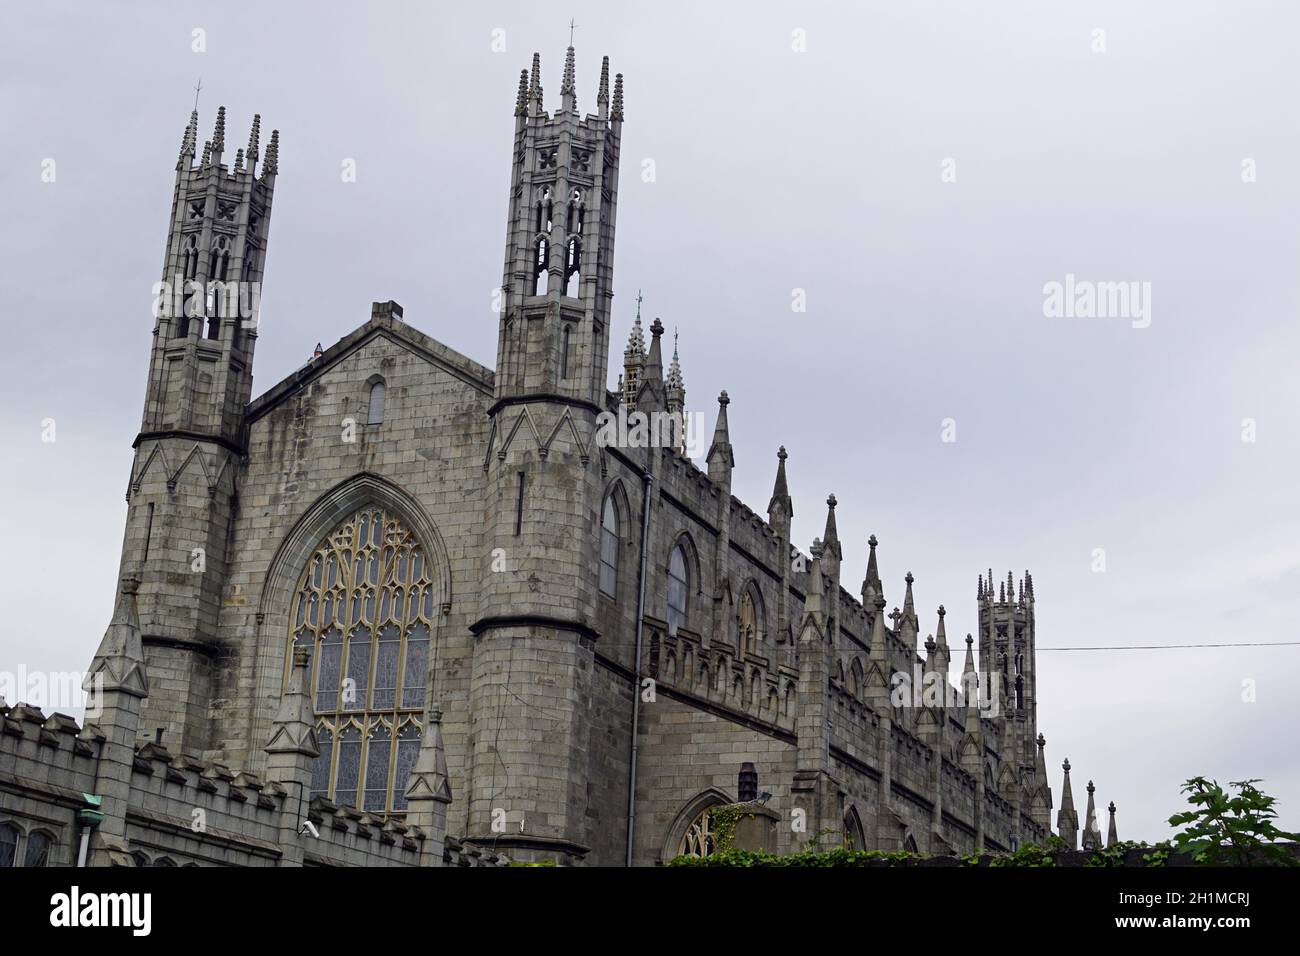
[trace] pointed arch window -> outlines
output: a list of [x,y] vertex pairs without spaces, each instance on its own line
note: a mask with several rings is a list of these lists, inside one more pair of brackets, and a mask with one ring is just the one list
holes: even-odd
[[311,649],[311,679],[320,753],[313,767],[311,792],[346,806],[356,806],[376,812],[404,812],[402,792],[419,748],[436,607],[434,570],[420,543],[401,518],[379,507],[359,510],[328,535],[308,561],[298,586],[291,615],[291,645]]
[[602,592],[611,597],[616,597],[619,550],[621,542],[618,511],[613,492],[605,497],[602,516],[600,551],[600,572],[599,585]]
[[21,831],[15,825],[8,823],[0,824],[0,867],[15,867],[18,856],[18,844]]
[[547,290],[548,273],[549,241],[544,237],[538,237],[535,246],[534,282],[534,295],[544,295]]
[[386,390],[386,385],[383,379],[378,379],[371,382],[369,393],[368,404],[367,423],[371,425],[382,424],[385,412]]
[[759,653],[763,635],[759,600],[751,584],[742,594],[739,611],[739,648],[742,654],[750,654],[755,655]]
[[684,545],[679,542],[671,552],[668,569],[667,608],[667,621],[670,633],[674,632],[687,623],[688,595],[688,562]]
[[695,857],[708,857],[717,853],[714,812],[717,807],[708,807],[700,813],[688,824],[679,846],[679,855]]

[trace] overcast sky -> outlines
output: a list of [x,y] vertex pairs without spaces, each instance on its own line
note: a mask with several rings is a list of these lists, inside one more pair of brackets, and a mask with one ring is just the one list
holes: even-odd
[[[806,551],[836,493],[846,588],[858,592],[872,532],[891,607],[911,570],[925,634],[943,602],[953,643],[975,627],[976,574],[1033,571],[1038,605],[1039,719],[1059,807],[1061,759],[1069,756],[1081,819],[1087,779],[1118,806],[1121,838],[1164,839],[1185,777],[1262,778],[1290,829],[1299,829],[1300,647],[1095,651],[1062,648],[1297,640],[1300,522],[1297,512],[1300,201],[1295,6],[1260,2],[1072,3],[573,3],[580,110],[594,110],[601,54],[626,78],[611,387],[640,288],[646,315],[679,330],[688,406],[714,415],[719,390],[729,391],[736,494],[761,513],[770,495],[778,444],[788,447],[796,542]],[[0,670],[82,671],[111,616],[134,437],[138,428],[177,152],[200,76],[200,140],[210,137],[217,105],[227,106],[230,157],[257,111],[282,140],[255,371],[258,394],[368,318],[371,300],[399,300],[407,322],[489,367],[493,365],[517,73],[540,49],[548,108],[557,102],[570,12],[551,4],[223,3],[6,3],[0,18],[0,243],[6,467],[0,569],[10,613],[0,634]],[[1045,317],[1044,285],[1076,281],[1151,283],[1147,319]],[[42,420],[53,418],[57,440],[42,442]]]

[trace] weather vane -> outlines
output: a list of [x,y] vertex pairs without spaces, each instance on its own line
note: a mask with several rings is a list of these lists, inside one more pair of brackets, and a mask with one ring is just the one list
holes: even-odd
[[196,84],[195,91],[196,95],[195,96],[194,110],[197,112],[198,105],[199,99],[199,94],[201,90],[201,76]]

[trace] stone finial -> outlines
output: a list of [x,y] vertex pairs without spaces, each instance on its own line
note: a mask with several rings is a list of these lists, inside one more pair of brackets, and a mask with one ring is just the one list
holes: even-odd
[[263,168],[263,178],[278,175],[279,130],[273,130],[271,136],[267,151]]
[[843,553],[838,534],[835,510],[838,502],[836,496],[832,493],[826,498],[827,514],[823,538],[827,554],[835,563],[832,567],[831,573],[838,585],[838,562],[842,560]]
[[225,107],[221,105],[218,109],[213,138],[212,139],[212,152],[219,154],[224,152],[226,114]]
[[187,158],[192,160],[196,149],[197,136],[198,114],[196,110],[191,113],[189,121],[184,132],[177,166],[178,170],[189,164],[185,162]]
[[515,116],[525,116],[527,112],[528,86],[528,69],[522,69],[520,76],[515,111]]
[[611,120],[620,121],[624,120],[623,74],[616,74],[614,90],[613,103],[611,114]]
[[201,167],[207,167],[211,165],[212,144],[210,140],[205,142],[201,158]]
[[598,112],[601,119],[606,119],[608,115],[609,97],[609,59],[607,55],[602,58],[602,63],[597,100]]
[[543,111],[543,90],[541,80],[540,55],[537,51],[533,53],[529,90],[528,93],[534,115],[539,114]]
[[309,654],[306,648],[300,646],[294,648],[288,685],[280,703],[272,728],[271,738],[265,749],[268,754],[294,754],[315,759],[319,754],[319,746],[316,734],[314,711],[310,693],[307,688]]
[[119,691],[134,697],[143,698],[149,695],[149,687],[137,610],[137,596],[140,580],[134,573],[128,573],[121,579],[119,596],[114,613],[83,681],[83,689],[96,693]]
[[788,522],[793,513],[792,501],[788,487],[785,463],[788,457],[785,447],[781,446],[777,452],[778,466],[772,494],[768,508],[769,520],[780,534],[788,538],[789,531]]
[[241,148],[237,149],[233,170],[236,173],[243,171],[244,161],[244,150]]
[[408,803],[426,801],[450,803],[452,799],[447,766],[441,732],[442,711],[434,706],[429,711],[416,762],[411,771],[405,793]]
[[730,400],[724,389],[718,397],[719,408],[712,443],[706,455],[710,480],[729,483],[731,471],[734,467],[734,453],[729,438],[729,428],[727,408]]
[[969,650],[973,645],[974,641],[972,635],[968,633],[965,639],[965,642]]
[[681,370],[678,349],[678,338],[675,330],[674,337],[674,349],[667,379],[667,386],[671,389],[675,389],[684,390],[684,382]]
[[567,111],[576,111],[575,64],[575,51],[573,46],[569,46],[566,51],[566,55],[561,90],[562,108]]
[[250,170],[252,170],[257,161],[260,159],[260,114],[255,114],[252,122],[246,154]]

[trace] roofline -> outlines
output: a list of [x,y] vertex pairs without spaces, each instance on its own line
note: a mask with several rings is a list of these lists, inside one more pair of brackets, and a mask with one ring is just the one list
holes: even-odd
[[245,407],[244,418],[246,425],[251,425],[304,386],[318,378],[369,341],[381,336],[410,349],[432,364],[441,368],[491,398],[495,392],[495,376],[493,371],[446,346],[389,314],[378,314],[328,348],[320,355],[286,377],[253,400]]

